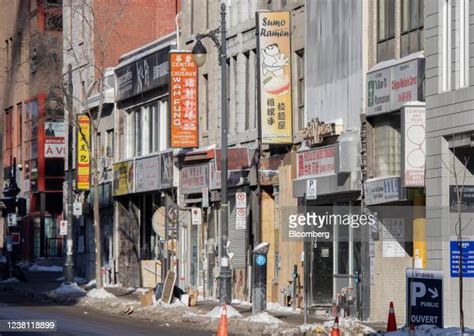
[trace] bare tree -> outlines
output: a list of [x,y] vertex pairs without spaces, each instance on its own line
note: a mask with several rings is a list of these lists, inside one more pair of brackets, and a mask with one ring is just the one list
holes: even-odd
[[[69,119],[78,130],[78,134],[87,146],[90,156],[92,183],[94,189],[93,206],[93,217],[95,240],[95,264],[96,286],[99,290],[103,286],[101,273],[102,261],[100,214],[98,189],[99,191],[100,171],[99,166],[100,154],[99,143],[99,132],[104,106],[104,84],[108,55],[111,45],[111,37],[116,33],[116,28],[123,15],[127,0],[109,2],[106,8],[97,9],[90,0],[75,1],[70,2],[70,21],[75,15],[93,36],[95,50],[90,50],[90,45],[78,43],[72,33],[64,38],[64,54],[75,63],[74,70],[80,84],[80,90],[72,93],[65,87],[63,91],[65,107],[70,117]],[[75,117],[79,114],[86,114],[90,120],[91,139],[88,139],[79,126]],[[90,101],[93,96],[98,96],[98,108],[91,108]],[[67,100],[74,103],[66,104]]]
[[[455,228],[456,240],[459,247],[459,255],[460,253],[459,262],[459,307],[460,323],[461,333],[465,332],[464,316],[463,301],[463,293],[464,295],[463,281],[463,233],[472,221],[472,218],[467,224],[463,224],[463,212],[462,201],[465,183],[466,175],[468,169],[469,157],[463,155],[462,162],[460,158],[460,164],[457,164],[456,159],[457,159],[455,146],[453,149],[451,156],[452,156],[452,160],[450,164],[443,163],[449,172],[454,178],[456,197],[456,204],[455,202],[457,217]],[[454,141],[454,134],[453,139]]]

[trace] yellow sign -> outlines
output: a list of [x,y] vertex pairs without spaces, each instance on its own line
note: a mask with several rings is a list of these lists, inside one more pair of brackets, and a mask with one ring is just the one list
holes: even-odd
[[292,84],[291,61],[291,37],[290,12],[258,12],[258,38],[260,110],[261,135],[262,143],[273,144],[279,144],[292,143]]
[[90,133],[90,118],[86,115],[79,115],[78,120],[79,130],[77,136],[77,155],[77,190],[89,190],[90,188]]
[[134,192],[134,181],[135,177],[134,172],[134,161],[126,161],[114,164],[114,183],[113,187],[114,193],[113,191],[114,196],[126,195]]

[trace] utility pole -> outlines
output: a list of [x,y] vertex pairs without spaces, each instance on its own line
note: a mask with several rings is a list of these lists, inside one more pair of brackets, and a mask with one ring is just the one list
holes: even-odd
[[65,265],[64,269],[65,283],[74,283],[74,269],[73,246],[73,222],[74,220],[72,208],[73,210],[73,168],[72,170],[73,154],[73,101],[72,97],[73,93],[72,70],[72,65],[68,64],[68,84],[66,101],[68,113],[68,146],[67,150],[68,154],[66,170],[67,168],[67,247]]

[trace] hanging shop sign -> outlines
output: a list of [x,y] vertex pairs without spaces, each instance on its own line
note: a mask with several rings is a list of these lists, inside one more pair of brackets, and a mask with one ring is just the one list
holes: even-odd
[[335,174],[336,159],[336,150],[335,146],[329,146],[315,149],[303,152],[297,153],[297,178],[308,177],[314,177]]
[[166,85],[168,82],[169,66],[168,55],[171,48],[167,47],[154,53],[153,53],[138,60],[122,66],[120,65],[115,71],[117,79],[117,102],[145,92]]
[[368,96],[367,115],[369,116],[392,111],[400,109],[405,103],[412,101],[424,101],[423,87],[424,65],[424,58],[420,57],[414,59],[402,61],[389,67],[372,71],[367,74],[367,84]]
[[402,111],[402,149],[403,153],[402,168],[402,186],[407,187],[423,187],[425,178],[425,160],[426,156],[425,135],[425,106],[405,106]]
[[46,121],[45,124],[45,135],[44,154],[45,158],[65,158],[64,121]]
[[402,200],[404,196],[400,187],[400,177],[387,177],[385,178],[379,178],[366,181],[365,185],[366,205],[373,205]]
[[134,161],[126,161],[114,164],[114,183],[113,188],[114,192],[114,196],[119,196],[128,194],[134,192],[134,178],[135,180],[134,171]]
[[136,167],[136,171],[135,192],[144,192],[158,190],[160,187],[160,156],[156,154],[156,156],[138,159],[135,162]]
[[90,141],[91,137],[90,130],[90,118],[86,115],[78,115],[78,126],[79,124],[77,135],[77,190],[90,190]]
[[190,52],[170,52],[169,56],[170,60],[170,101],[171,123],[171,148],[185,148],[198,147],[198,71],[197,66],[193,60]]
[[292,110],[291,37],[290,12],[285,11],[281,12],[262,11],[257,13],[258,33],[259,77],[259,93],[260,123],[262,143],[271,144],[277,144],[292,143]]
[[191,165],[182,167],[180,174],[180,179],[181,189],[182,193],[186,194],[201,193],[203,188],[209,187],[209,166],[208,162],[203,164]]

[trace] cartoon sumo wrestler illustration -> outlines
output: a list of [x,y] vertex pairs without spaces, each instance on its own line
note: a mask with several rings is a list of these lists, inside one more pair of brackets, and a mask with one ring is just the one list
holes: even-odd
[[261,50],[262,62],[262,72],[264,77],[263,82],[265,91],[270,94],[279,95],[286,93],[289,90],[290,82],[288,75],[285,75],[284,68],[285,66],[289,66],[289,58],[285,56],[285,54],[280,51],[278,44],[272,43]]

